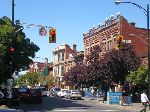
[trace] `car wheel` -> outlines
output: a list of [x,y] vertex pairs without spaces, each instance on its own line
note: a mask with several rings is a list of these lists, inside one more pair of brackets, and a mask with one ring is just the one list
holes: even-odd
[[80,98],[76,98],[79,100],[81,100],[81,96]]
[[69,99],[71,100],[72,99],[69,95]]

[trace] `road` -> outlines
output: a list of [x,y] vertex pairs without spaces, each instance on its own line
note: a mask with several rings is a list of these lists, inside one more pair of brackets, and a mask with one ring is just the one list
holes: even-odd
[[20,105],[21,106],[14,107],[12,108],[18,109],[22,109],[26,112],[134,112],[133,110],[129,111],[130,110],[124,110],[115,108],[115,106],[112,107],[104,105],[100,105],[100,104],[87,101],[83,100],[71,100],[62,98],[52,97],[43,97],[43,101],[42,104],[33,103],[27,104],[21,102]]

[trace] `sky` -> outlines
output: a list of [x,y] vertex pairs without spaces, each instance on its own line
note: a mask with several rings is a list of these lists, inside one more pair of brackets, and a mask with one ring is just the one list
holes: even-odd
[[[40,50],[36,53],[36,57],[40,57],[32,59],[37,62],[45,62],[44,58],[48,58],[48,62],[52,62],[53,60],[53,55],[52,50],[53,50],[60,45],[64,44],[68,44],[72,49],[73,44],[77,44],[77,51],[83,51],[84,49],[83,38],[83,32],[87,33],[92,26],[98,27],[99,23],[104,24],[105,19],[110,17],[112,15],[116,16],[118,12],[128,20],[128,22],[135,22],[137,27],[146,28],[147,26],[147,18],[142,11],[137,7],[131,4],[123,4],[117,5],[115,4],[115,0],[15,0],[15,8],[14,19],[16,20],[20,20],[20,23],[27,23],[23,25],[25,27],[30,24],[47,26],[50,27],[56,28],[57,32],[56,36],[56,43],[49,43],[49,39],[47,34],[47,36],[40,36],[39,33],[39,29],[38,27],[25,29],[23,31],[30,40],[38,46],[40,47]],[[12,0],[0,0],[0,18],[4,16],[8,16],[11,20],[12,16]],[[147,4],[150,4],[150,0],[121,0],[124,2],[133,2],[141,6],[146,9],[147,9]]]

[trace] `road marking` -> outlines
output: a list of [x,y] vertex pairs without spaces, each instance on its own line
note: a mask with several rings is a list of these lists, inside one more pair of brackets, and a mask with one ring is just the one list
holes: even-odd
[[62,110],[51,110],[53,111],[57,111],[55,112],[60,111],[65,112],[78,111],[86,111],[84,110],[75,110],[77,109],[73,110],[64,110],[60,109]]
[[[52,112],[55,112],[53,111],[58,112],[73,112],[71,111],[77,112],[77,111],[79,112],[84,111],[88,111],[86,112],[90,111],[91,112],[95,110],[76,110],[78,109],[72,110],[61,110],[63,109],[59,110],[58,109],[56,110],[52,110]],[[119,112],[119,110],[96,110],[94,111],[105,112]]]

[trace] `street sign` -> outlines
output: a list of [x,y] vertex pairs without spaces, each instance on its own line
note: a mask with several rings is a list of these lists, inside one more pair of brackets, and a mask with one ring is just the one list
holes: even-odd
[[44,28],[40,28],[39,31],[39,35],[42,36],[46,36],[47,34],[47,30]]
[[123,40],[123,43],[131,43],[131,40]]

